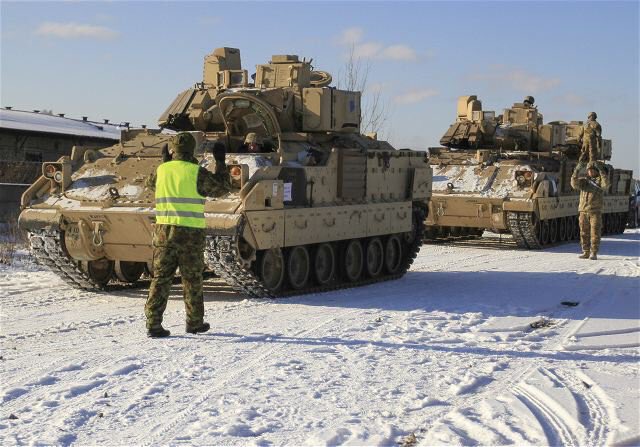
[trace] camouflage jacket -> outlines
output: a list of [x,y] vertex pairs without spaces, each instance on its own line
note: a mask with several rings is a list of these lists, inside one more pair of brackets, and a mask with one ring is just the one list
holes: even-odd
[[583,142],[588,140],[594,142],[600,142],[602,137],[602,129],[600,124],[595,120],[591,121],[587,121],[584,125],[581,132],[581,138]]
[[602,212],[604,204],[604,192],[609,188],[609,181],[607,175],[600,175],[594,178],[582,177],[578,177],[578,173],[583,166],[579,164],[574,171],[571,180],[571,186],[576,190],[580,190],[579,208],[579,212]]
[[[216,169],[214,174],[201,166],[199,170],[197,180],[197,189],[199,194],[206,197],[218,197],[223,195],[230,191],[231,187],[229,174],[224,164],[216,164]],[[155,189],[156,178],[156,174],[152,173],[147,179],[145,183],[147,187]],[[198,162],[193,158],[185,159],[182,161]],[[174,159],[179,160],[183,159],[177,154]]]

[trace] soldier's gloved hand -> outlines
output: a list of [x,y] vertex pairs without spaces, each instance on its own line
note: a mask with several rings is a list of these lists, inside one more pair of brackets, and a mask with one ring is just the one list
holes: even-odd
[[226,151],[225,146],[221,143],[217,143],[215,144],[214,145],[213,152],[214,158],[217,163],[221,163],[224,164],[225,162]]
[[172,156],[170,152],[169,151],[168,144],[165,143],[162,147],[162,154],[163,162],[167,162],[172,160]]

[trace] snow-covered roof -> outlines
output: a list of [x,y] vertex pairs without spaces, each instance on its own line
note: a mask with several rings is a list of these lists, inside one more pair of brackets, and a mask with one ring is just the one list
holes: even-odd
[[26,131],[78,136],[119,140],[124,126],[109,124],[101,124],[41,113],[15,110],[0,109],[0,128]]

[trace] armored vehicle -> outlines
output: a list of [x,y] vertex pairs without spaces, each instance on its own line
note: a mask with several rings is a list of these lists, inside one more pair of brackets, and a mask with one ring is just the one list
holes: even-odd
[[[570,179],[580,154],[580,142],[583,123],[579,121],[543,123],[543,117],[535,105],[533,97],[527,97],[523,103],[516,103],[498,116],[492,111],[485,111],[476,96],[463,96],[458,99],[456,120],[440,140],[442,147],[429,148],[430,160],[434,173],[432,198],[424,237],[429,240],[480,237],[486,229],[498,233],[510,233],[519,247],[530,249],[539,249],[550,244],[579,239],[578,208],[579,194],[570,187]],[[616,169],[605,162],[610,159],[612,149],[610,140],[603,140],[598,156],[600,165],[610,178],[611,189],[606,192],[603,224],[605,233],[618,233],[624,231],[627,217],[631,171]]]
[[241,65],[239,49],[221,47],[205,57],[203,81],[179,94],[158,120],[162,130],[137,129],[124,131],[120,143],[102,150],[74,147],[72,155],[42,166],[42,176],[23,194],[20,226],[30,232],[31,246],[37,258],[74,286],[91,289],[103,288],[112,280],[133,284],[152,261],[152,235],[154,223],[154,193],[146,181],[162,161],[162,149],[176,131],[191,131],[199,144],[197,156],[201,165],[213,170],[215,163],[211,150],[215,144],[224,143],[233,190],[226,196],[206,201],[207,248],[205,254],[207,266],[238,291],[254,297],[269,297],[359,285],[401,277],[410,266],[422,242],[432,175],[425,152],[395,149],[388,143],[360,133],[360,93],[332,88],[330,73],[313,70],[310,62],[293,55],[275,55],[268,64],[257,65],[253,83]]

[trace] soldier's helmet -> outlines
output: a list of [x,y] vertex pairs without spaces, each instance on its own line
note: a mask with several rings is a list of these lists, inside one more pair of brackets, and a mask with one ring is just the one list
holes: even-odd
[[192,156],[195,150],[196,143],[195,139],[191,133],[185,132],[181,132],[172,138],[170,146],[174,153],[183,155]]
[[533,96],[526,96],[524,99],[523,103],[532,106],[534,104],[535,100]]
[[263,143],[262,138],[255,133],[251,132],[246,135],[244,143],[246,144],[250,144],[254,143],[257,144],[261,144]]
[[597,120],[597,116],[596,112],[590,112],[588,116],[588,119],[592,119],[591,118],[595,120],[596,118]]

